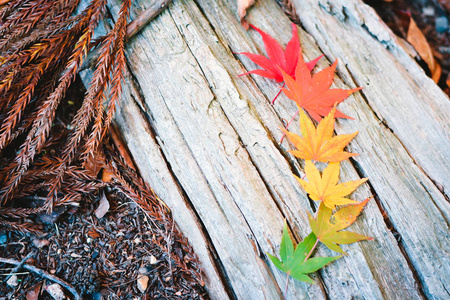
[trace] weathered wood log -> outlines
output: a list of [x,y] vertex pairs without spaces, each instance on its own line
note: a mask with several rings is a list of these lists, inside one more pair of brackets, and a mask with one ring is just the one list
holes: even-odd
[[[278,255],[283,219],[287,219],[294,237],[299,241],[310,232],[306,212],[314,209],[291,173],[302,174],[301,164],[285,151],[292,148],[286,139],[280,146],[282,119],[288,120],[297,112],[294,103],[282,95],[272,107],[269,102],[278,91],[278,84],[257,76],[235,77],[246,69],[256,68],[248,59],[232,53],[244,51],[264,53],[260,35],[253,31],[245,32],[239,24],[234,3],[215,0],[177,0],[159,17],[128,43],[127,52],[129,72],[115,120],[142,175],[157,193],[172,209],[175,220],[193,245],[205,269],[207,287],[213,299],[281,299],[287,277],[269,262],[265,253]],[[351,196],[360,201],[374,193],[375,200],[371,201],[352,229],[363,234],[374,237],[375,241],[355,243],[343,248],[350,254],[319,271],[315,277],[319,284],[314,286],[289,280],[288,299],[347,299],[354,298],[377,299],[443,299],[449,296],[444,284],[450,280],[448,232],[449,207],[448,198],[449,148],[448,130],[450,105],[448,99],[400,47],[392,33],[386,28],[373,11],[358,0],[348,1],[324,1],[293,1],[305,31],[299,30],[304,54],[309,60],[324,52],[329,61],[340,60],[335,85],[341,88],[363,86],[364,90],[348,99],[338,108],[356,120],[338,120],[337,134],[360,131],[348,149],[361,155],[342,164],[341,176],[342,182],[368,176],[370,181]],[[258,0],[248,19],[286,45],[291,36],[290,21],[273,0]],[[151,4],[146,1],[135,1],[134,15]],[[113,17],[118,11],[120,1],[113,2],[110,7]],[[319,255],[334,255],[332,251],[319,247]],[[331,64],[324,60],[318,65],[319,70]],[[298,125],[289,129],[298,133]],[[88,81],[89,71],[82,76]]]

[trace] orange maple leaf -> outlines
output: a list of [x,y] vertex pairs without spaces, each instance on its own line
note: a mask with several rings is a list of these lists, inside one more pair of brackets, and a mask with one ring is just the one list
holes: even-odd
[[308,212],[308,215],[310,226],[317,239],[321,241],[325,245],[332,250],[345,254],[341,247],[336,244],[348,244],[363,240],[372,240],[372,238],[353,232],[345,231],[337,232],[346,228],[352,224],[370,199],[369,197],[367,199],[355,205],[350,205],[340,209],[332,216],[332,210],[321,203],[316,218],[313,218]]
[[330,163],[323,172],[322,176],[311,160],[305,161],[305,172],[309,182],[307,182],[297,177],[297,179],[305,191],[309,194],[310,198],[316,201],[323,201],[324,205],[334,210],[336,205],[354,204],[359,202],[344,197],[355,191],[354,190],[361,184],[368,180],[368,178],[361,179],[344,183],[338,184],[337,183],[339,179],[340,167],[339,163]]
[[298,150],[289,152],[301,159],[325,162],[339,162],[359,154],[346,152],[342,150],[358,133],[358,131],[351,134],[339,135],[332,137],[335,123],[334,115],[337,109],[333,108],[331,111],[325,118],[321,120],[316,129],[311,121],[301,108],[299,108],[300,114],[300,125],[302,137],[295,134],[284,129],[282,129],[289,139]]
[[[297,103],[297,105],[303,108],[318,122],[322,119],[322,116],[326,116],[335,104],[341,102],[351,94],[363,88],[357,88],[349,90],[337,89],[329,89],[332,83],[335,69],[337,64],[337,59],[333,65],[311,76],[310,70],[304,61],[301,53],[300,52],[295,72],[295,79],[280,68],[284,81],[287,87],[282,89],[286,96]],[[335,117],[342,118],[353,119],[336,109]]]

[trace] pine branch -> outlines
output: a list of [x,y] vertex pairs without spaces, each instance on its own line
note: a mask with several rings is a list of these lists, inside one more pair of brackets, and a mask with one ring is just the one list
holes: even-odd
[[[117,53],[122,52],[122,58],[124,58],[123,53],[126,24],[131,4],[131,0],[125,0],[122,5],[118,21],[104,40],[100,50],[102,54],[100,56],[85,98],[81,107],[72,122],[73,127],[76,127],[69,138],[62,157],[63,162],[59,167],[59,172],[53,180],[49,192],[47,206],[51,210],[53,200],[60,186],[64,176],[65,169],[70,165],[79,146],[83,138],[87,134],[91,119],[95,119],[90,133],[85,144],[85,148],[81,157],[84,164],[89,156],[93,154],[101,139],[104,128],[103,117],[104,119],[103,102],[110,79],[110,75],[114,60],[116,60]],[[121,76],[117,77],[115,84],[120,85]],[[111,100],[116,102],[116,97]],[[116,93],[114,96],[119,97]]]
[[0,208],[0,214],[2,218],[25,218],[38,213],[42,211],[42,208]]
[[3,220],[0,219],[0,228],[4,226],[3,231],[16,231],[24,233],[30,233],[39,236],[43,235],[43,232],[41,226],[36,225],[32,223],[20,223]]
[[[155,0],[152,5],[139,14],[140,15],[127,25],[126,36],[126,40],[129,40],[142,30],[145,26],[162,12],[174,0]],[[81,68],[81,70],[89,69],[94,67],[95,62],[97,61],[101,51],[96,50],[91,52],[86,59]]]
[[20,14],[19,14],[17,19],[12,22],[5,22],[0,30],[1,31],[4,27],[3,34],[3,39],[0,44],[1,50],[9,42],[20,38],[34,28],[38,23],[44,19],[53,5],[53,1],[45,0],[38,0],[29,6],[19,10]]
[[107,132],[111,123],[114,114],[116,103],[121,95],[123,78],[123,73],[126,67],[126,61],[124,52],[125,44],[125,36],[127,27],[126,26],[129,15],[129,11],[131,6],[131,0],[124,0],[121,7],[118,20],[113,30],[116,34],[115,40],[118,42],[114,46],[113,54],[115,52],[115,62],[113,70],[112,79],[110,90],[110,97],[105,119],[102,125],[97,118],[93,131],[86,144],[85,156],[87,156],[95,150],[98,144],[103,138]]
[[[106,4],[106,0],[94,0],[81,14],[85,16],[71,31],[76,33],[79,29],[83,32],[76,44],[66,68],[66,72],[61,78],[59,85],[55,90],[44,102],[38,113],[38,118],[34,120],[32,128],[21,147],[13,165],[8,167],[10,175],[0,194],[0,200],[4,203],[12,197],[13,191],[20,181],[20,179],[29,166],[34,157],[42,148],[49,133],[54,117],[58,105],[70,85],[73,81],[81,63],[88,50],[93,32],[99,21],[101,14],[104,9]],[[64,50],[59,50],[60,53]]]

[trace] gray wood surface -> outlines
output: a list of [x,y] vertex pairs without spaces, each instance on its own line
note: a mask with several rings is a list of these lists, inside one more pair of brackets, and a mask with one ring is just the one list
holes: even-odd
[[[128,42],[127,53],[129,72],[115,120],[142,175],[157,193],[172,209],[175,219],[197,252],[205,270],[207,287],[213,299],[281,299],[287,277],[269,262],[266,253],[278,255],[284,217],[288,222],[298,242],[310,232],[306,211],[313,212],[310,202],[291,172],[302,174],[301,163],[285,151],[293,148],[286,139],[280,146],[282,119],[290,120],[297,110],[293,102],[282,95],[273,107],[269,102],[278,91],[278,84],[257,76],[235,77],[257,66],[237,52],[265,53],[261,38],[255,31],[244,32],[239,23],[234,2],[213,0],[175,0],[173,4],[137,36]],[[298,29],[305,57],[311,59],[323,53],[327,56],[316,68],[323,69],[338,57],[339,61],[335,85],[340,88],[365,87],[338,107],[356,120],[338,120],[337,134],[360,131],[348,149],[361,155],[342,164],[341,181],[367,177],[371,179],[351,196],[361,201],[371,195],[375,196],[351,230],[374,237],[374,241],[356,243],[342,248],[350,254],[314,274],[317,286],[289,280],[288,299],[422,299],[444,299],[448,297],[449,267],[448,223],[449,215],[448,191],[449,155],[448,124],[449,100],[398,45],[395,38],[369,7],[358,1],[314,1],[293,1],[305,31]],[[285,45],[291,37],[290,21],[273,0],[258,0],[249,14],[249,20]],[[132,18],[149,5],[149,1],[134,1]],[[111,16],[116,16],[121,2],[111,2]],[[337,255],[321,246],[317,255]],[[90,71],[82,73],[86,83],[89,79]],[[298,123],[293,123],[291,130],[298,133]]]

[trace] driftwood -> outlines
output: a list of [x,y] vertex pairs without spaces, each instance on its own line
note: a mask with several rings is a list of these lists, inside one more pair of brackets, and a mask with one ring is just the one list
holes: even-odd
[[[279,90],[278,85],[261,77],[235,76],[256,67],[247,58],[234,54],[242,51],[264,53],[261,37],[255,32],[243,30],[236,15],[235,1],[203,0],[177,0],[127,44],[128,74],[115,120],[142,175],[159,196],[171,207],[174,218],[197,252],[205,270],[207,287],[213,299],[280,299],[287,278],[269,262],[266,253],[278,255],[284,218],[288,221],[294,237],[299,241],[310,232],[306,211],[312,212],[311,203],[291,173],[303,174],[300,162],[285,151],[292,147],[286,139],[280,144],[282,120],[290,120],[297,110],[294,103],[281,95],[273,107],[269,102]],[[365,87],[338,107],[356,120],[338,120],[337,134],[360,131],[348,149],[361,155],[342,164],[341,181],[367,177],[371,179],[352,195],[352,199],[362,200],[374,193],[375,199],[370,202],[352,229],[376,239],[344,246],[349,255],[333,263],[314,275],[317,286],[289,280],[288,299],[422,299],[444,299],[449,297],[447,285],[450,280],[448,226],[450,207],[448,200],[450,185],[449,99],[424,73],[399,45],[397,39],[381,21],[374,11],[359,0],[293,0],[303,29],[299,33],[305,57],[309,60],[323,53],[327,56],[317,67],[322,70],[338,57],[339,61],[335,85],[340,88]],[[284,46],[291,37],[290,21],[274,0],[258,0],[248,15],[249,21],[277,38]],[[133,17],[150,5],[149,1],[134,1]],[[117,14],[121,1],[113,2],[109,7],[113,16]],[[335,255],[330,251],[320,246],[319,255]],[[82,76],[87,83],[91,72],[85,71]],[[298,125],[289,128],[298,133]]]

